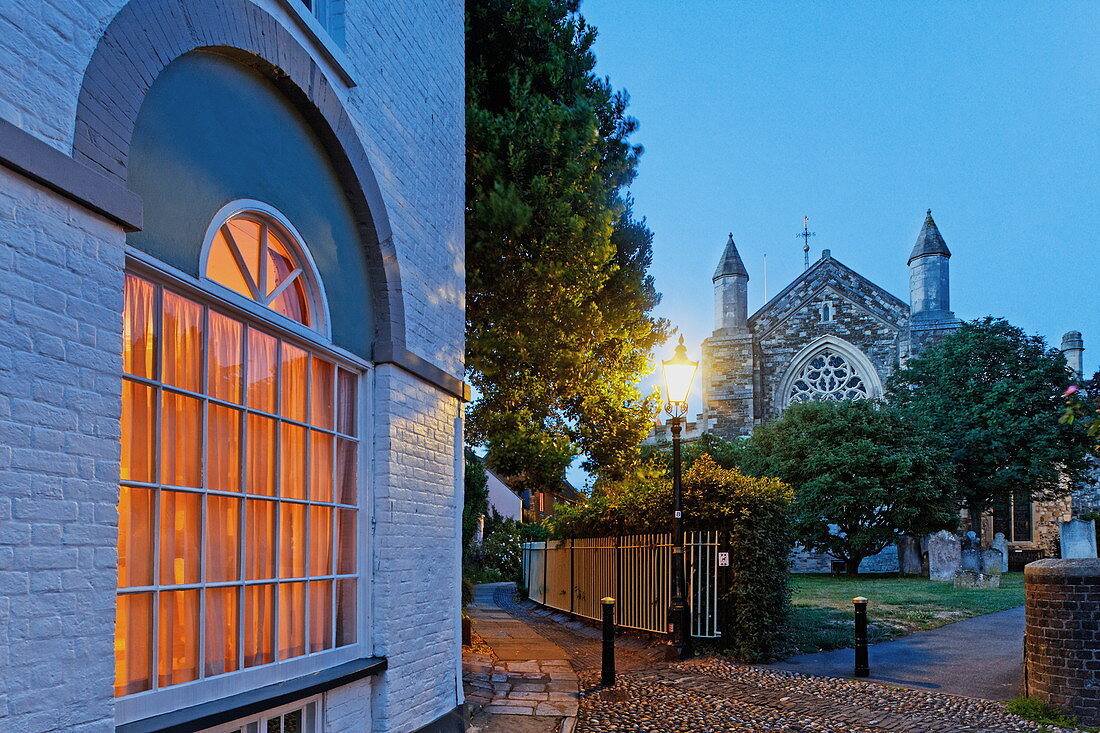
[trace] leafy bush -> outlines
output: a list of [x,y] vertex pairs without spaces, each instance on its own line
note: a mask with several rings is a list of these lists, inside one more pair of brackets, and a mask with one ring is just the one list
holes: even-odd
[[1009,702],[1006,707],[1009,712],[1024,718],[1041,724],[1052,725],[1063,728],[1077,729],[1078,725],[1077,720],[1071,716],[1065,714],[1038,698],[1022,696]]
[[[790,527],[791,490],[778,479],[749,477],[735,468],[723,468],[707,453],[698,456],[683,476],[683,505],[686,530],[718,530],[723,549],[731,554],[729,572],[722,575],[719,593],[722,644],[731,655],[748,662],[772,658],[781,640],[782,629],[788,613],[790,592],[787,560],[793,543]],[[563,508],[550,522],[551,535],[556,539],[671,532],[673,520],[672,482],[657,470],[634,479],[607,486],[583,505]]]

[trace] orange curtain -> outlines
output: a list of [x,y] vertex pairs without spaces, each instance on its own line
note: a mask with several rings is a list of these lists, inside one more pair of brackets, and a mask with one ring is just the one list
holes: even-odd
[[179,387],[194,392],[201,392],[203,388],[202,378],[203,354],[203,306],[165,289],[163,293],[162,305],[163,383]]
[[204,672],[207,677],[236,670],[239,666],[238,660],[239,640],[239,587],[220,587],[206,589],[205,628],[205,663]]

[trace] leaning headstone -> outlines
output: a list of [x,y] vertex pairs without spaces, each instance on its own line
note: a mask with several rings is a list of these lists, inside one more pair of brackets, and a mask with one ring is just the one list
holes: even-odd
[[943,581],[953,581],[961,563],[961,546],[959,538],[955,535],[945,530],[941,530],[928,538],[928,548],[929,574],[930,580]]
[[993,548],[980,551],[980,555],[981,573],[989,575],[1001,575],[1003,571],[1003,556],[1000,550]]
[[1061,558],[1066,559],[1088,559],[1097,558],[1097,550],[1095,524],[1095,520],[1088,520],[1074,519],[1069,521],[1059,523],[1061,551]]
[[977,536],[973,531],[969,531],[961,542],[961,570],[981,572],[980,541]]
[[1002,555],[1002,573],[1008,572],[1008,542],[1003,533],[999,532],[995,534],[995,536],[991,543],[992,548],[1000,551]]
[[906,536],[902,536],[898,538],[897,545],[899,572],[903,574],[918,575],[922,573],[922,560],[920,544],[919,540],[915,538]]

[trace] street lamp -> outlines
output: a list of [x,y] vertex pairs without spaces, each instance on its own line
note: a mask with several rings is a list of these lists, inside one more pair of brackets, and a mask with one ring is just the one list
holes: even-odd
[[688,410],[688,398],[698,363],[687,358],[687,351],[682,334],[672,359],[662,362],[662,373],[665,386],[665,410],[671,419],[673,458],[674,527],[672,546],[672,591],[668,614],[669,630],[682,658],[690,656],[691,648],[689,624],[690,618],[687,599],[682,508],[680,437],[683,419]]

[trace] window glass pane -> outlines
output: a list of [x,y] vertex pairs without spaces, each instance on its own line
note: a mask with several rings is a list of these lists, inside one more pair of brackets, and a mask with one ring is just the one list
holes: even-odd
[[120,475],[122,480],[149,482],[155,481],[154,465],[155,443],[154,437],[155,421],[155,392],[154,388],[124,379],[122,388],[121,447]]
[[219,230],[212,241],[210,253],[208,258],[206,276],[211,279],[251,299],[253,294],[237,259],[233,253],[223,231]]
[[209,378],[208,383],[208,391],[211,396],[236,403],[241,403],[241,380],[243,369],[243,325],[239,322],[211,310],[209,314],[209,329],[207,351]]
[[163,322],[162,331],[163,359],[162,382],[195,392],[202,391],[203,308],[197,303],[165,289],[162,300]]
[[305,582],[300,582],[279,584],[279,659],[287,659],[305,654]]
[[338,431],[342,433],[353,436],[357,435],[357,414],[358,396],[357,391],[358,379],[356,374],[340,368],[339,373]]
[[310,421],[312,425],[330,430],[334,429],[333,416],[334,388],[334,364],[313,356],[312,363],[311,406]]
[[248,331],[248,356],[247,369],[248,391],[248,407],[274,414],[276,407],[276,393],[277,340],[273,337],[251,328]]
[[162,394],[161,438],[161,483],[197,488],[202,486],[201,474],[202,403],[199,399],[165,390]]
[[229,220],[225,226],[229,233],[232,241],[239,252],[254,283],[258,285],[261,281],[260,271],[261,253],[261,225],[256,221],[240,217],[236,217]]
[[1013,504],[1013,533],[1012,540],[1016,542],[1025,542],[1032,541],[1031,502],[1026,496],[1021,497],[1014,497]]
[[349,509],[336,509],[336,524],[337,540],[336,544],[337,564],[337,574],[350,574],[356,572],[356,531],[357,511]]
[[124,372],[151,379],[155,378],[156,339],[154,329],[154,322],[156,288],[151,282],[127,274],[125,279],[123,341]]
[[152,490],[122,486],[120,490],[118,544],[118,587],[149,586],[153,584],[153,558],[154,498]]
[[336,645],[340,646],[355,643],[356,639],[356,579],[341,579],[336,581],[336,602],[337,606],[336,629]]
[[197,589],[160,592],[159,600],[158,686],[167,686],[197,679],[199,662],[198,646],[199,642],[199,607],[200,593]]
[[310,629],[309,652],[316,652],[332,648],[333,642],[332,601],[333,585],[332,581],[311,581],[309,585],[309,601]]
[[161,492],[159,533],[160,549],[160,584],[167,585],[197,583],[200,579],[199,567],[201,528],[201,494],[166,490]]
[[332,507],[310,505],[310,575],[315,576],[332,575],[332,543],[333,531],[332,527],[333,511]]
[[309,366],[309,355],[305,351],[284,342],[281,347],[282,370],[281,375],[281,414],[290,419],[303,422],[307,419],[307,382]]
[[281,503],[280,508],[280,558],[279,573],[281,578],[297,578],[305,576],[305,552],[306,540],[305,527],[306,505],[293,503]]
[[282,423],[280,453],[281,470],[280,475],[280,495],[284,497],[306,499],[305,453],[306,445],[306,428],[287,423]]
[[355,504],[357,500],[357,473],[358,469],[357,458],[358,443],[342,438],[337,438],[337,502],[347,504]]
[[267,500],[248,500],[246,514],[246,576],[249,580],[270,579],[275,577],[275,512],[276,502]]
[[238,665],[239,638],[238,634],[239,616],[239,590],[236,586],[206,589],[205,626],[205,676],[212,676],[236,670]]
[[310,458],[310,478],[311,488],[310,499],[319,502],[333,502],[333,461],[334,439],[330,434],[315,431],[311,431]]
[[240,576],[239,568],[240,544],[240,500],[232,497],[209,495],[207,499],[206,539],[206,582],[220,582],[238,580]]
[[283,717],[283,726],[282,733],[302,733],[303,729],[302,724],[303,711],[299,709],[285,714]]
[[276,423],[274,419],[250,413],[247,418],[247,457],[248,478],[247,489],[248,493],[275,496]]
[[269,305],[275,311],[293,320],[310,326],[308,303],[304,289],[302,276],[295,277],[291,283],[275,297]]
[[207,468],[206,481],[209,489],[217,491],[240,491],[241,454],[240,435],[242,411],[209,402],[208,411],[207,440]]
[[153,594],[149,593],[119,595],[117,599],[115,637],[115,664],[116,668],[114,694],[120,696],[151,689],[152,685],[152,602]]
[[245,587],[244,666],[249,667],[274,662],[274,585],[255,585]]

